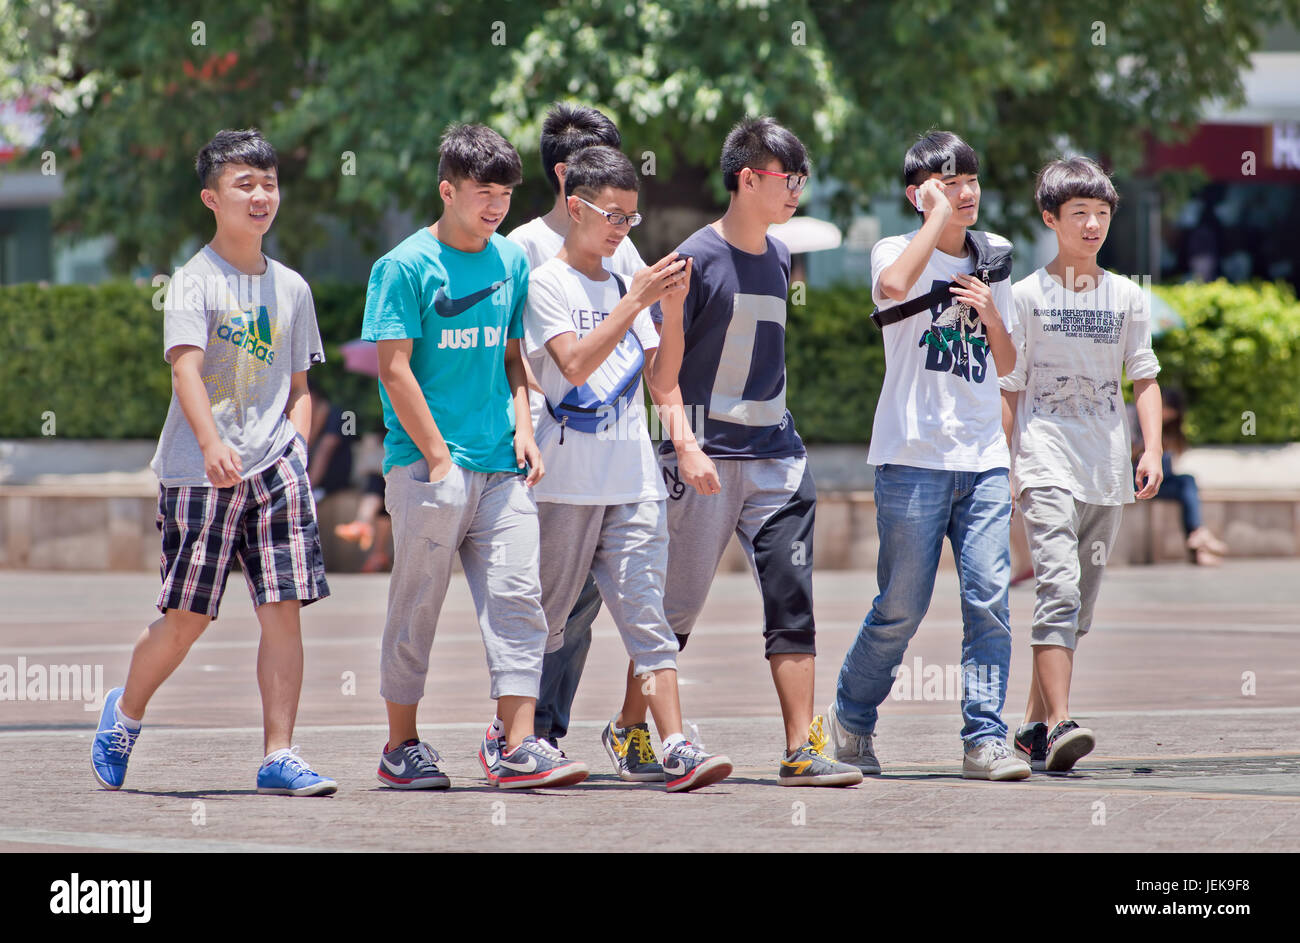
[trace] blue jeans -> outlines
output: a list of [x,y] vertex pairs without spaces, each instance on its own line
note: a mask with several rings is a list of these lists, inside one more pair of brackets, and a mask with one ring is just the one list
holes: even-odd
[[961,656],[961,704],[964,721],[961,736],[966,746],[990,737],[1005,739],[1008,730],[1001,716],[1006,694],[1011,644],[1008,599],[1010,575],[1009,547],[1011,503],[1007,468],[979,472],[957,472],[896,465],[878,466],[874,489],[880,545],[877,572],[879,593],[845,659],[837,683],[836,709],[840,723],[853,734],[873,733],[880,705],[890,694],[905,651],[930,605],[944,535],[950,540],[958,570],[964,631]]
[[594,578],[590,573],[566,622],[563,647],[544,656],[539,694],[535,709],[534,732],[537,737],[557,741],[566,735],[573,702],[591,643],[591,626],[600,609],[601,598]]
[[1179,475],[1173,473],[1171,453],[1165,452],[1162,457],[1163,481],[1155,497],[1160,500],[1172,500],[1180,503],[1182,512],[1182,522],[1185,534],[1189,535],[1202,526],[1198,487],[1194,477],[1190,475]]

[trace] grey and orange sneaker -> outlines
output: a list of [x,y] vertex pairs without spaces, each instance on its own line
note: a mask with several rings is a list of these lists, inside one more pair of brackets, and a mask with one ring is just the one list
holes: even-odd
[[686,792],[719,782],[730,775],[734,768],[729,758],[722,755],[711,755],[698,748],[689,741],[684,740],[677,743],[665,751],[662,768],[662,775],[668,792]]
[[1032,771],[1042,771],[1046,769],[1048,729],[1046,723],[1036,722],[1020,726],[1015,735],[1013,743],[1013,754],[1023,761],[1028,762]]
[[810,725],[808,740],[796,750],[783,756],[778,771],[778,783],[783,786],[847,786],[862,783],[863,772],[854,766],[834,760],[824,752],[829,740],[823,728],[823,716],[817,715]]
[[450,779],[435,766],[442,758],[427,742],[412,739],[382,754],[377,776],[381,785],[396,789],[409,790],[421,789],[442,790],[449,789]]
[[587,777],[589,768],[583,763],[568,759],[548,743],[533,736],[527,736],[514,751],[507,753],[503,749],[497,761],[495,785],[502,789],[520,789],[574,785]]
[[658,782],[666,780],[664,769],[657,760],[651,741],[648,725],[644,722],[622,729],[615,725],[616,717],[611,719],[602,732],[601,739],[620,779],[629,782]]

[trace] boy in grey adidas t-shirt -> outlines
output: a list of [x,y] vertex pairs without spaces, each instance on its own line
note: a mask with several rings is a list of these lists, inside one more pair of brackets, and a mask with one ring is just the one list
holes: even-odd
[[[262,471],[275,462],[298,434],[285,412],[291,393],[293,376],[324,360],[309,286],[299,274],[268,257],[266,273],[255,277],[240,272],[208,246],[204,246],[174,275],[164,301],[164,349],[169,353],[184,345],[203,350],[202,375],[218,436],[238,455],[244,479]],[[151,466],[164,487],[208,486],[203,452],[174,392]]]
[[125,686],[108,692],[92,747],[92,769],[105,789],[120,789],[148,702],[217,614],[227,576],[236,557],[254,600],[261,631],[257,671],[264,711],[264,760],[255,777],[258,793],[304,796],[333,794],[338,784],[310,769],[290,746],[304,671],[299,607],[328,595],[307,465],[306,437],[312,413],[305,371],[323,358],[310,292],[301,276],[262,254],[262,239],[274,218],[280,201],[275,150],[254,130],[220,132],[200,151],[195,165],[202,183],[201,200],[215,215],[216,236],[174,275],[166,295],[163,350],[172,370],[173,396],[152,466],[160,479],[157,525],[162,533],[162,590],[156,604],[164,615],[147,628],[135,646]]

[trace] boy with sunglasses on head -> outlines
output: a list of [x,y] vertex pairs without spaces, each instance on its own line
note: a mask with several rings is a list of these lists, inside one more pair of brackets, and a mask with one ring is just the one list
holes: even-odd
[[[602,145],[618,149],[622,139],[613,121],[595,108],[560,102],[551,106],[542,125],[540,148],[543,170],[556,196],[550,211],[519,226],[506,237],[523,248],[533,271],[559,254],[571,224],[564,184],[569,158],[585,147]],[[557,747],[567,732],[573,701],[591,643],[591,626],[600,609],[601,599],[595,580],[589,573],[566,621],[561,648],[546,654],[534,722],[536,735]],[[630,238],[623,238],[611,257],[602,257],[601,264],[610,271],[632,273],[646,267]],[[545,401],[541,388],[529,370],[530,400],[535,418],[541,414]]]
[[[642,405],[641,380],[643,374],[657,403],[675,386],[675,376],[661,373],[660,341],[646,307],[659,299],[679,311],[690,267],[673,254],[631,275],[608,272],[603,263],[641,220],[636,210],[639,181],[630,160],[614,148],[595,146],[570,155],[564,184],[570,227],[558,256],[531,272],[525,327],[528,357],[545,395],[545,407],[537,418],[538,445],[550,471],[538,488],[542,600],[551,632],[551,649],[559,648],[567,617],[590,571],[631,655],[623,706],[601,735],[620,778],[629,781],[664,781],[669,792],[692,790],[725,778],[733,768],[728,758],[704,753],[683,737],[675,666],[677,643],[663,613],[664,574],[667,560],[666,492],[660,479]],[[656,762],[646,723],[647,706],[663,741],[663,765]],[[491,730],[484,744],[484,766],[492,776]]]
[[757,579],[763,601],[765,651],[782,708],[786,748],[778,768],[778,783],[787,786],[842,786],[861,782],[861,772],[826,756],[822,717],[814,717],[813,535],[816,493],[803,446],[785,404],[785,322],[790,269],[789,249],[766,234],[769,226],[792,218],[810,170],[806,150],[797,137],[768,116],[737,123],[722,146],[721,167],[730,202],[724,216],[688,237],[676,251],[694,260],[679,328],[667,303],[652,312],[664,335],[659,358],[680,360],[680,365],[663,363],[664,374],[677,377],[679,395],[696,427],[670,416],[660,458],[668,495],[669,560],[664,599],[669,624],[684,649],[731,535],[739,539]]

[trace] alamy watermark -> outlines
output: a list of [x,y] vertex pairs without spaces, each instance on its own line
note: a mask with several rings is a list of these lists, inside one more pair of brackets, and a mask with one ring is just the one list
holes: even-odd
[[84,701],[83,708],[87,713],[102,709],[104,697],[104,665],[72,664],[29,664],[25,657],[19,656],[16,664],[0,663],[0,701]]
[[894,680],[889,696],[895,700],[944,701],[976,700],[981,703],[997,705],[1001,701],[1002,679],[1000,665],[924,664],[921,656],[915,656],[911,665],[901,664],[890,670]]

